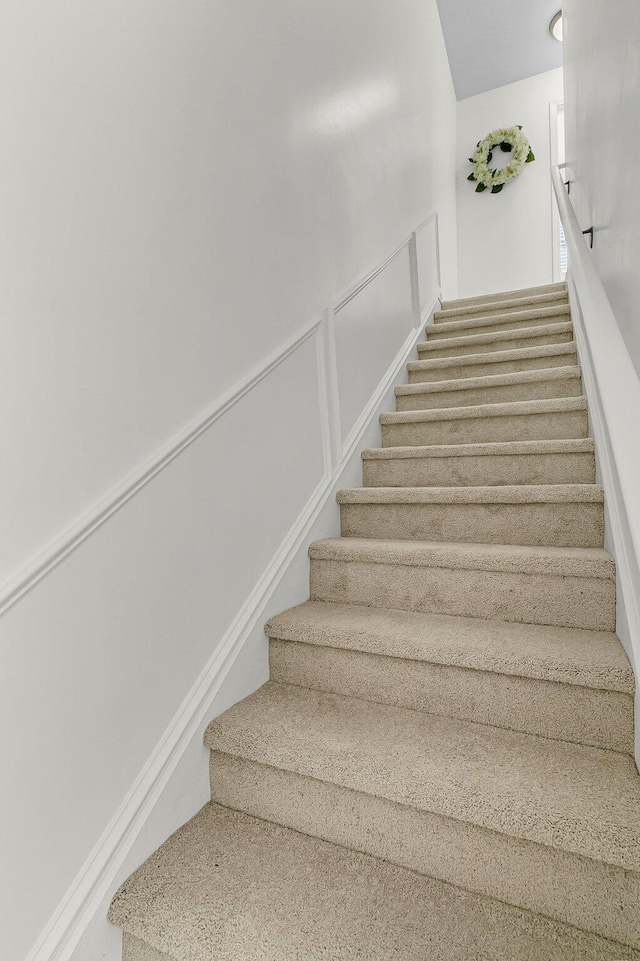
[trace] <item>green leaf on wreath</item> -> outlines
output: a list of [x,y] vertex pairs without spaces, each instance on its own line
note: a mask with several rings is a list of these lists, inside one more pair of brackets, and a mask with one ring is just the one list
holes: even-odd
[[487,186],[483,183],[478,183],[477,187],[476,188],[476,192],[481,192],[485,190]]
[[522,125],[517,125],[519,127],[517,128],[521,130],[523,129]]
[[473,181],[477,178],[475,178],[475,174],[471,173],[467,178],[467,180],[472,181]]
[[510,144],[506,142],[501,142],[500,147],[501,151],[506,152],[511,152],[512,148],[511,144]]
[[472,158],[468,158],[469,162],[473,164],[475,163],[475,160]]
[[535,160],[535,156],[533,152],[533,151],[530,150],[525,162],[529,163]]
[[501,185],[493,185],[491,189],[492,194],[493,193],[499,193],[503,188],[504,184],[499,184]]
[[487,163],[490,162],[491,162],[493,154],[492,155],[492,151],[490,151],[487,157]]

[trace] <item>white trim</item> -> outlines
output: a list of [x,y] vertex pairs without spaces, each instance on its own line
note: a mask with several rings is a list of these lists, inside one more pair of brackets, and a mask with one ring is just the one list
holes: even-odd
[[260,620],[262,613],[288,566],[303,545],[313,524],[327,501],[346,463],[353,454],[377,407],[399,374],[422,331],[421,327],[411,333],[386,373],[343,447],[342,460],[325,474],[269,564],[263,575],[186,697],[127,795],[91,853],[47,926],[25,961],[68,961],[97,907],[107,893],[144,823],[192,739],[207,716],[214,698],[248,637]]
[[335,463],[335,458],[333,446],[333,433],[332,412],[330,394],[330,375],[326,347],[326,329],[327,315],[325,311],[315,339],[318,398],[320,413],[320,420],[324,470],[324,477],[331,476]]
[[[565,276],[560,267],[560,228],[561,222],[555,197],[554,188],[552,183],[551,190],[552,241],[552,283],[564,282]],[[552,166],[560,164],[560,156],[558,132],[558,116],[560,109],[564,109],[564,100],[549,102],[549,109],[550,153]]]
[[413,325],[415,330],[421,323],[421,306],[419,282],[419,272],[417,242],[417,231],[414,231],[411,236],[409,248],[409,256],[410,276],[412,303]]
[[441,295],[442,289],[441,266],[441,251],[440,228],[440,224],[439,211],[436,210],[434,215],[435,217],[436,254],[436,271],[438,290],[439,295]]
[[[362,291],[372,280],[404,250],[408,247],[411,298],[414,326],[402,345],[394,360],[342,444],[341,453],[342,464],[349,457],[371,416],[398,373],[398,365],[402,365],[403,361],[418,340],[422,330],[422,320],[420,312],[420,301],[416,233],[436,218],[436,239],[437,237],[437,212],[426,219],[411,235],[409,239],[396,250],[384,263],[383,268],[374,271],[367,281],[361,283],[357,288],[356,293]],[[332,330],[337,309],[331,313],[331,324]],[[353,294],[341,302],[342,307],[353,298]],[[334,363],[336,358],[335,343],[333,349]],[[336,392],[337,390],[337,370],[336,372]],[[338,419],[338,430],[340,430],[340,423]],[[433,312],[433,305],[428,312]]]
[[[432,221],[436,220],[436,235],[439,231],[438,220],[438,211],[434,211],[426,217],[421,223],[419,223],[415,229],[414,233],[417,234],[427,227]],[[438,283],[440,280],[439,269],[438,271]]]
[[370,420],[372,414],[379,405],[382,398],[389,389],[399,372],[406,358],[422,335],[422,325],[412,329],[374,393],[342,445],[342,464],[346,461],[353,451],[366,426]]
[[[191,422],[171,440],[42,549],[0,586],[0,617],[6,612],[133,497],[236,403],[308,339],[322,324],[325,349],[325,362],[329,392],[327,425],[323,423],[323,441],[326,461],[330,445],[333,462],[337,460],[343,446],[336,436],[336,425],[339,421],[337,374],[335,370],[335,339],[333,333],[333,315],[376,278],[412,241],[413,235],[404,241],[379,265],[350,289],[336,307],[310,323],[220,398],[198,418]],[[437,212],[428,217],[417,229],[421,229],[435,217],[438,225]],[[437,243],[436,253],[439,277],[439,247]],[[412,273],[412,285],[417,282]]]
[[[330,307],[320,319],[314,320],[216,402],[205,412],[47,547],[0,590],[0,614],[10,608],[198,438],[227,411],[311,337],[315,335],[324,473],[316,488],[162,736],[148,760],[27,957],[26,961],[68,961],[99,904],[106,896],[131,847],[188,746],[197,733],[233,663],[258,622],[279,582],[302,546],[384,396],[398,376],[421,333],[421,324],[412,330],[377,387],[344,444],[341,444],[333,311]],[[416,246],[414,234],[353,289],[343,303],[355,296],[409,245]],[[411,260],[411,288],[414,312],[418,291],[415,256]]]
[[102,499],[64,531],[0,587],[0,616],[29,591],[122,507],[217,421],[224,414],[315,333],[322,321],[319,317],[306,327],[220,398],[201,416],[189,424],[131,475],[114,488]]
[[[416,278],[416,285],[418,300],[418,311],[421,323],[423,324],[434,308],[430,306],[434,298],[442,301],[441,261],[439,212],[435,211],[417,226],[413,234]],[[436,277],[436,285],[424,298],[420,292],[418,258],[418,237],[421,232],[434,222]],[[419,308],[424,300],[425,305],[423,309]]]
[[318,510],[331,488],[334,476],[330,472],[324,476],[222,640],[220,645],[192,687],[113,818],[94,848],[44,933],[28,956],[27,961],[66,961],[82,934],[84,924],[106,892],[144,822],[192,738],[205,718],[215,696],[249,634],[256,624],[283,571],[300,545]]
[[322,330],[325,355],[326,393],[330,437],[331,459],[332,465],[336,465],[340,462],[342,448],[339,391],[335,334],[335,315],[332,308],[327,308],[324,314]]
[[333,310],[335,315],[341,310],[356,296],[378,276],[388,265],[398,257],[411,242],[411,236],[402,242],[383,262],[350,288],[348,290],[334,306]]

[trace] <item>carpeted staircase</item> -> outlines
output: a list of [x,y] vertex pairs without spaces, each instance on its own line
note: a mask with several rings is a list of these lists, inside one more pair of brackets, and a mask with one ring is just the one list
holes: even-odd
[[363,452],[364,488],[339,492],[342,537],[311,545],[310,601],[269,621],[271,681],[213,721],[204,736],[211,753],[211,803],[168,840],[116,893],[109,918],[123,929],[125,961],[544,961],[640,960],[640,779],[633,760],[633,675],[615,631],[614,560],[603,550],[603,491],[595,482],[594,456],[565,287],[552,286],[445,303],[409,371],[409,385],[396,388],[397,411],[381,416],[382,448]]

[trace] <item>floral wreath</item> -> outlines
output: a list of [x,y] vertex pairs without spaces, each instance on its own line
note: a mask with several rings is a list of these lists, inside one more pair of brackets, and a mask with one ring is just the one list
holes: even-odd
[[[476,192],[481,192],[490,187],[493,194],[502,191],[504,185],[510,182],[518,176],[526,164],[535,160],[529,141],[522,131],[522,126],[518,125],[510,128],[500,128],[493,131],[478,143],[473,155],[469,160],[473,165],[473,171],[467,179],[471,181],[477,181]],[[512,152],[513,156],[509,163],[502,168],[491,168],[487,165],[492,161],[493,149],[498,146],[504,152]]]

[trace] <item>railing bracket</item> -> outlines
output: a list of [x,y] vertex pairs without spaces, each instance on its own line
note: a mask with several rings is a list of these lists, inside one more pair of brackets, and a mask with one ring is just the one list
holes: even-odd
[[587,229],[582,231],[583,235],[590,235],[590,246],[591,250],[593,248],[594,238],[594,228],[592,225],[591,227]]
[[570,194],[571,181],[570,179],[565,182],[564,181],[564,185],[567,189],[567,193]]

